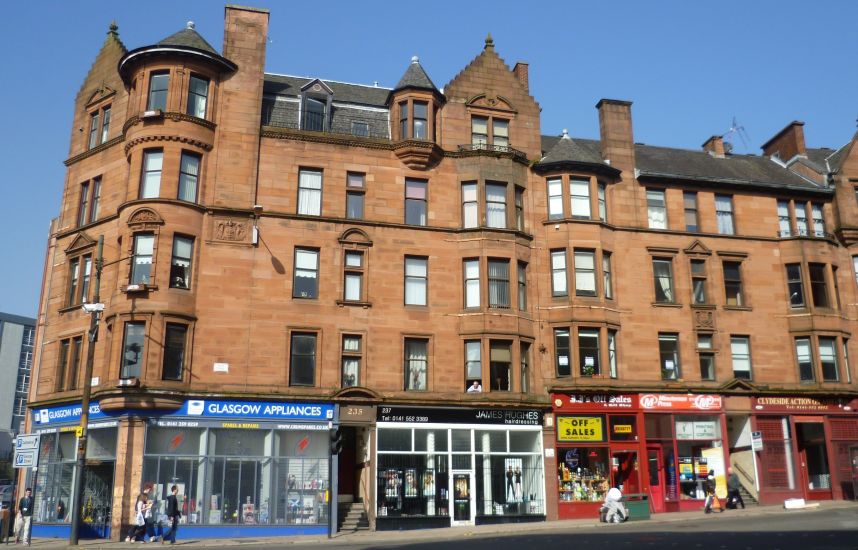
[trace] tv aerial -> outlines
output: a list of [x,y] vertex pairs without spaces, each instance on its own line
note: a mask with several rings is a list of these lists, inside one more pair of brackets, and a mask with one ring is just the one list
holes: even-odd
[[738,136],[743,145],[744,152],[748,152],[748,142],[750,138],[746,131],[744,125],[739,124],[735,116],[732,119],[732,123],[729,129],[721,136],[724,141],[725,152],[731,152],[733,148],[734,136]]

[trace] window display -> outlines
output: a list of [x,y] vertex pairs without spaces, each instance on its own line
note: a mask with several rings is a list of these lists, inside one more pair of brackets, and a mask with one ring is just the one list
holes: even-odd
[[262,429],[181,429],[150,427],[147,431],[146,451],[144,457],[143,484],[152,486],[157,500],[163,500],[173,483],[179,487],[179,503],[182,513],[181,522],[191,524],[223,524],[227,523],[251,525],[280,524],[323,524],[327,522],[328,435],[326,431],[286,431]]
[[679,478],[679,499],[704,499],[706,494],[706,479],[710,469],[709,461],[704,450],[721,447],[721,432],[718,417],[712,416],[675,416],[675,430],[678,454],[677,458]]
[[594,502],[603,500],[606,493],[610,487],[608,463],[608,448],[574,447],[558,449],[559,454],[558,458],[559,464],[558,470],[560,498],[561,501],[581,501]]

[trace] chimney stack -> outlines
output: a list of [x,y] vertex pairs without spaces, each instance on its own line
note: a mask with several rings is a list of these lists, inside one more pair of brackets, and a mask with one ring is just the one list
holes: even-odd
[[702,148],[716,158],[725,158],[725,151],[723,137],[718,135],[712,135],[702,146]]
[[525,62],[517,62],[513,69],[514,74],[525,90],[529,93],[529,64]]
[[634,178],[635,158],[631,111],[632,102],[612,99],[601,99],[596,106],[599,113],[601,152],[602,158],[612,166],[626,173],[624,178]]
[[761,147],[765,156],[776,156],[783,161],[788,161],[797,155],[806,156],[806,148],[803,130],[804,122],[798,121],[792,121]]

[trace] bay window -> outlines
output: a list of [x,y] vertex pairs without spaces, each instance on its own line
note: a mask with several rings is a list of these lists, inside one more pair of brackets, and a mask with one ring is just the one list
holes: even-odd
[[130,285],[149,284],[152,273],[152,267],[154,252],[154,244],[155,238],[154,234],[148,233],[139,233],[134,235],[133,252]]

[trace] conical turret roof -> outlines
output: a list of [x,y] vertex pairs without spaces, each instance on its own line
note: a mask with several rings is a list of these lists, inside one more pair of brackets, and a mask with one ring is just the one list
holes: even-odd
[[419,61],[418,57],[414,56],[408,68],[397,84],[394,88],[394,92],[398,90],[407,88],[428,90],[434,92],[438,92],[437,88],[428,76]]

